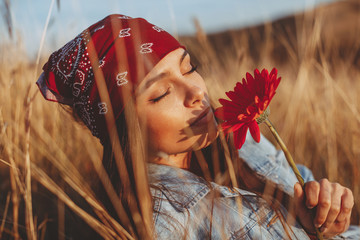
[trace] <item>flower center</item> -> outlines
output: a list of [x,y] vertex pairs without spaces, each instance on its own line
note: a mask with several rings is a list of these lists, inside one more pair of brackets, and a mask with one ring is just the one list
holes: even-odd
[[264,111],[255,119],[258,124],[259,124],[265,121],[268,117],[270,113],[270,109],[268,108],[266,108],[265,111]]

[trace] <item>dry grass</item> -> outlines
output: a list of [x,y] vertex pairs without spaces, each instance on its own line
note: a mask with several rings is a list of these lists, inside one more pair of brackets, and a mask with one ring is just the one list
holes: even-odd
[[[202,33],[200,24],[197,38],[185,37],[181,39],[200,63],[200,70],[206,78],[214,105],[218,104],[217,99],[224,96],[224,92],[230,89],[247,71],[251,71],[255,68],[277,68],[282,79],[278,92],[271,105],[272,114],[270,116],[296,161],[310,167],[317,178],[327,177],[331,180],[336,180],[353,190],[356,202],[352,220],[354,225],[360,223],[360,211],[359,207],[360,191],[359,183],[360,149],[360,100],[357,93],[360,88],[360,15],[360,1],[342,1],[334,7],[327,7],[281,21],[239,31],[232,31],[208,36]],[[107,239],[119,238],[131,238],[128,234],[103,208],[92,191],[92,181],[95,176],[104,176],[101,164],[101,146],[82,125],[74,123],[72,117],[55,104],[47,102],[38,94],[34,78],[40,71],[39,66],[29,60],[19,46],[11,44],[1,46],[0,67],[0,184],[0,236],[12,238],[42,239],[49,235],[64,240],[64,229],[70,226],[65,222],[64,217],[70,209],[78,215],[101,236]],[[78,229],[78,234],[88,237],[92,234]],[[262,128],[264,134],[272,140],[269,132]],[[333,16],[344,22],[333,21]],[[40,63],[44,63],[46,59],[40,59]]]

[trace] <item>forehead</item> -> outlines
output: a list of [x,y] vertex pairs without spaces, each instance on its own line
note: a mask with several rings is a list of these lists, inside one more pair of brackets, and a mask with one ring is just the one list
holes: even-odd
[[145,77],[139,84],[137,87],[136,92],[140,93],[144,91],[148,88],[154,83],[162,78],[167,76],[170,72],[171,68],[178,68],[187,56],[189,56],[188,52],[185,49],[181,48],[177,48],[179,49],[174,50],[169,53],[157,63],[154,67]]
[[167,68],[172,67],[172,66],[177,67],[181,64],[184,59],[188,54],[188,53],[185,49],[181,48],[179,48],[170,52],[157,63],[145,77],[144,80],[148,79],[158,74],[163,71]]

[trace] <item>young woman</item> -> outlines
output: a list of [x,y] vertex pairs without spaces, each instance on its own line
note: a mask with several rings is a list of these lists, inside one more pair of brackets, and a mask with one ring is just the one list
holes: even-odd
[[[165,31],[141,18],[132,18],[122,15],[111,15],[91,26],[59,50],[53,53],[43,68],[43,72],[37,83],[42,93],[46,99],[69,105],[91,131],[93,135],[99,138],[104,147],[103,164],[113,185],[103,184],[103,190],[111,196],[103,202],[130,233],[140,238],[151,237],[162,239],[306,239],[315,237],[314,225],[328,238],[343,233],[356,238],[360,237],[359,228],[349,228],[351,211],[354,203],[352,192],[343,186],[326,180],[314,181],[311,172],[304,167],[299,167],[307,183],[303,190],[289,169],[283,156],[263,137],[259,144],[248,139],[240,151],[235,151],[232,143],[225,141],[218,129],[204,80],[197,72],[185,47]],[[116,202],[111,195],[112,188],[121,200]]]

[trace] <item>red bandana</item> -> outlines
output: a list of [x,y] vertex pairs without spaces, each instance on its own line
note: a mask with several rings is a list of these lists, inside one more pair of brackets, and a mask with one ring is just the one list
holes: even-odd
[[93,134],[103,142],[109,136],[104,115],[108,113],[109,106],[106,102],[102,101],[98,89],[99,85],[95,81],[95,72],[102,72],[114,116],[117,118],[123,110],[125,102],[122,89],[127,86],[131,88],[144,78],[147,73],[168,53],[182,46],[167,32],[141,18],[132,18],[122,15],[111,15],[91,26],[60,49],[52,54],[43,68],[44,71],[37,82],[37,84],[43,95],[47,100],[54,101],[69,105],[73,108]]

